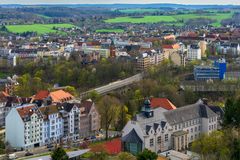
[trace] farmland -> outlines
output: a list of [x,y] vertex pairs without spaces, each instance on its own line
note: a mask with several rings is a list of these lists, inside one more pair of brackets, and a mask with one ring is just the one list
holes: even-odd
[[157,16],[153,16],[135,17],[118,17],[111,19],[105,20],[106,23],[157,23],[161,22],[166,23],[178,25],[182,25],[187,21],[192,19],[203,18],[211,19],[215,21],[212,25],[217,27],[221,26],[221,21],[232,17],[233,13],[232,12],[230,13],[217,13],[199,14],[183,14],[175,15]]
[[70,28],[75,26],[71,24],[33,24],[31,25],[7,25],[6,28],[7,28],[9,32],[16,33],[33,32],[37,32],[37,34],[56,33],[57,31],[53,29],[54,27],[59,28]]
[[125,9],[119,10],[120,12],[129,14],[132,13],[147,13],[145,12],[153,13],[161,10],[157,9],[149,9],[151,8],[147,9],[143,9],[139,8],[140,9]]
[[98,33],[122,33],[125,31],[121,29],[100,29],[95,31]]

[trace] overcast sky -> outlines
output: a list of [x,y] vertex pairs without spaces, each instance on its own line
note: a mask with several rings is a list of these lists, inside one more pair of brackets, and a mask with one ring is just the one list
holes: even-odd
[[104,4],[111,3],[109,4],[116,3],[168,3],[187,4],[231,4],[240,5],[240,0],[0,0],[0,4],[66,4],[64,3],[71,4]]

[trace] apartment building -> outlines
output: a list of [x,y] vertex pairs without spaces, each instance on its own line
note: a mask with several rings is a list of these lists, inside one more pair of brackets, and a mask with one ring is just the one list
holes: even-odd
[[141,54],[137,57],[136,58],[136,62],[137,70],[141,71],[145,70],[154,65],[160,64],[164,59],[164,55],[159,51],[151,50],[153,51],[143,53]]
[[39,107],[37,104],[30,104],[20,105],[12,108],[6,118],[6,141],[8,141],[12,147],[26,149],[45,145],[55,143],[65,142],[78,140],[80,137],[83,138],[94,135],[99,131],[100,127],[100,116],[97,111],[94,103],[90,100],[84,101],[81,103],[77,100],[75,101],[48,105]]
[[26,149],[36,147],[43,145],[42,132],[43,123],[43,119],[42,115],[35,104],[28,104],[26,105],[21,106],[14,108],[12,108],[6,118],[6,140],[12,147]]
[[43,117],[43,125],[42,130],[43,128],[42,136],[43,142],[46,144],[51,143],[55,143],[60,142],[61,137],[63,137],[63,123],[64,123],[61,115],[59,112],[60,106],[58,109],[58,106],[54,105],[49,105],[51,106],[40,107],[39,110]]
[[87,101],[83,101],[79,106],[80,110],[80,137],[86,137],[92,135],[94,135],[99,131],[100,127],[100,116],[96,108],[95,103],[90,100],[85,100]]
[[188,48],[187,55],[187,59],[191,61],[192,60],[201,60],[201,54],[202,56],[201,52],[202,53],[200,48],[198,44],[191,44],[193,45],[189,45]]
[[218,129],[219,119],[221,111],[220,107],[214,107],[214,110],[206,104],[206,101],[200,100],[194,104],[178,108],[172,110],[168,110],[161,107],[152,109],[150,100],[145,100],[144,105],[140,114],[137,114],[135,118],[127,123],[122,132],[122,136],[123,150],[130,152],[135,155],[139,152],[141,152],[145,147],[157,153],[173,149],[177,151],[182,151],[188,148],[190,143],[197,139],[202,133],[207,134],[213,131]]

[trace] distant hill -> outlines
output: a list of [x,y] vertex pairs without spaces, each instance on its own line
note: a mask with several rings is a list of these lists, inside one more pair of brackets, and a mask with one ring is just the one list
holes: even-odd
[[6,8],[16,8],[30,6],[40,6],[49,7],[53,6],[68,7],[74,8],[79,7],[93,7],[110,8],[171,8],[176,9],[180,8],[193,9],[212,9],[210,8],[217,9],[227,9],[236,8],[240,8],[240,6],[238,5],[191,5],[179,4],[161,3],[152,3],[150,4],[48,4],[30,5],[12,4],[4,5],[0,5],[1,7]]

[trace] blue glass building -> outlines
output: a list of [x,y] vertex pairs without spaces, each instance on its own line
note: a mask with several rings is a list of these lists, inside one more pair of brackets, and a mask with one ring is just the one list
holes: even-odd
[[203,80],[223,80],[225,78],[226,68],[227,68],[225,59],[220,59],[216,61],[215,61],[213,65],[214,66],[195,66],[194,69],[194,78],[196,81]]

